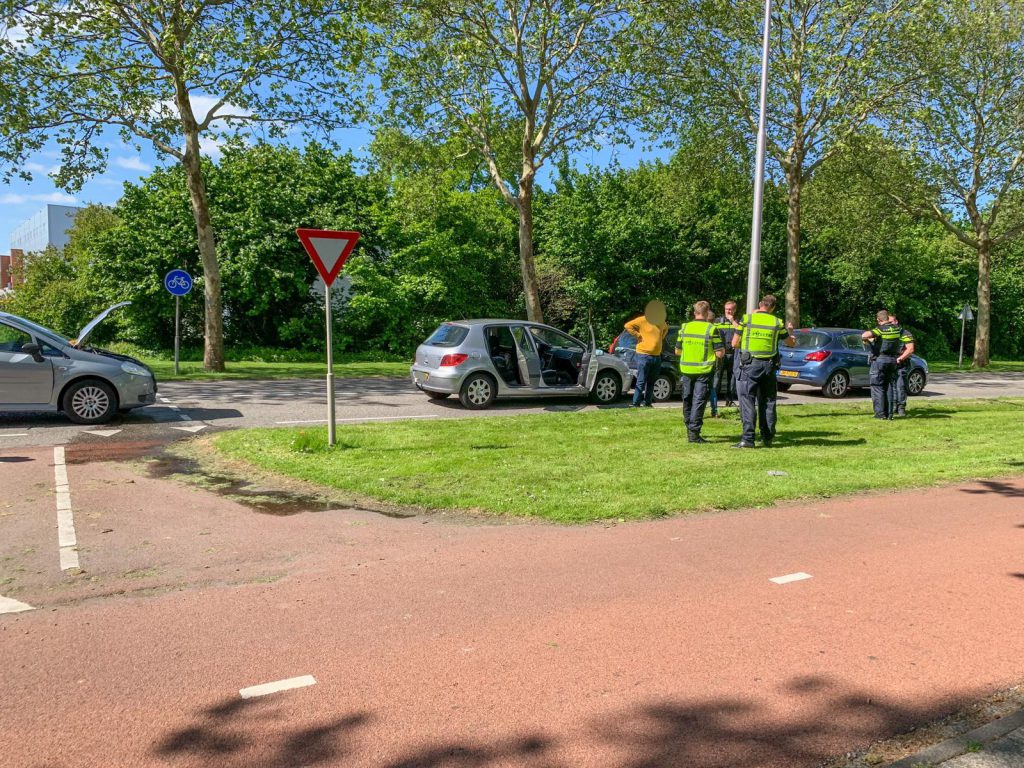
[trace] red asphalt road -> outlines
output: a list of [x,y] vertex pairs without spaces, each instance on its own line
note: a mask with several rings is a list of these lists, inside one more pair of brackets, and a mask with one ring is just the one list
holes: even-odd
[[[458,524],[436,517],[393,519],[351,510],[268,517],[207,491],[143,475],[120,463],[75,463],[75,447],[68,446],[69,475],[83,574],[63,576],[58,569],[51,449],[6,451],[31,461],[0,463],[0,593],[40,607],[37,611],[0,616],[0,765],[24,768],[155,766],[368,766],[686,767],[807,766],[918,724],[1024,677],[1024,479],[616,526]],[[239,688],[309,673],[314,686],[243,701]],[[777,586],[769,578],[801,571],[811,579]]]

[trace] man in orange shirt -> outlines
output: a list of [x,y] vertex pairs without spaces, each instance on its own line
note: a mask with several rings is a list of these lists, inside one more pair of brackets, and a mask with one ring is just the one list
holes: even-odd
[[653,401],[654,385],[660,370],[663,341],[668,331],[666,320],[667,313],[664,304],[658,300],[652,300],[647,304],[644,314],[624,324],[625,331],[637,339],[635,360],[638,366],[637,377],[631,407],[652,407]]

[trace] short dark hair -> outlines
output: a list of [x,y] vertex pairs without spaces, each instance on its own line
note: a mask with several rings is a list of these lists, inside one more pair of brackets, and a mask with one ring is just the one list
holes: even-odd
[[775,296],[771,294],[768,294],[761,298],[760,303],[764,308],[770,311],[774,309],[777,304],[777,300]]

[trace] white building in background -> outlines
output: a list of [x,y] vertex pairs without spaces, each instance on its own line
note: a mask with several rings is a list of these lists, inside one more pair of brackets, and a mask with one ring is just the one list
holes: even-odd
[[10,246],[27,254],[44,251],[51,246],[61,250],[69,243],[68,234],[81,207],[49,204],[46,207],[18,226],[10,235]]

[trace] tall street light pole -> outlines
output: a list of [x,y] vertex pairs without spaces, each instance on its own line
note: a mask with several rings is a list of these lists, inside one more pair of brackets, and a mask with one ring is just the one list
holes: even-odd
[[765,162],[766,140],[766,124],[771,6],[771,0],[765,0],[765,6],[763,28],[763,44],[761,70],[759,119],[757,136],[751,245],[751,251],[748,274],[746,311],[749,315],[756,311],[759,298],[761,270],[760,260]]

